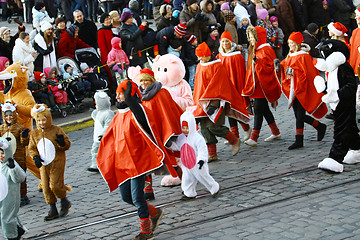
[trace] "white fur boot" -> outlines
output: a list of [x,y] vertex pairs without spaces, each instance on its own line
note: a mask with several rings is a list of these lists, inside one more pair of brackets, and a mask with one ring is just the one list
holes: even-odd
[[166,175],[166,177],[165,175],[161,181],[161,186],[169,187],[172,186],[177,186],[181,184],[181,180],[177,177],[175,178],[170,175]]
[[326,158],[318,164],[318,168],[340,173],[343,172],[343,165],[339,163],[335,160],[331,158]]
[[343,163],[348,164],[355,164],[360,162],[360,150],[349,150],[345,157],[344,158]]

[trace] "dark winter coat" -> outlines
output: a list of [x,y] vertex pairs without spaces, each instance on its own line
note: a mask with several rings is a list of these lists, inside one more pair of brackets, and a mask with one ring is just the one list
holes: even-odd
[[195,53],[196,46],[191,45],[190,43],[186,42],[182,52],[182,56],[185,64],[187,66],[191,66],[198,63],[198,59]]
[[7,42],[0,38],[0,56],[2,56],[7,57],[10,61],[11,64],[12,62],[12,49],[13,49],[10,44],[10,43]]
[[289,1],[287,0],[276,0],[276,10],[278,19],[279,27],[283,30],[285,38],[286,40],[292,32],[296,31],[295,24],[294,15],[292,7]]
[[332,3],[333,13],[333,18],[334,22],[339,22],[345,25],[349,25],[350,23],[350,16],[352,12],[351,6],[348,4],[346,0],[333,0]]
[[108,26],[102,26],[98,31],[98,45],[100,50],[101,62],[102,64],[106,64],[108,54],[111,50],[112,49],[111,40],[113,38],[112,25]]
[[215,37],[217,38],[214,40],[210,37],[210,34],[206,40],[206,43],[210,49],[211,52],[214,57],[216,57],[219,52],[218,50],[220,46],[220,42],[219,37]]
[[311,47],[310,54],[313,58],[318,58],[320,57],[320,53],[319,52],[315,47],[318,45],[319,41],[316,37],[307,30],[306,30],[302,32],[302,34],[304,38],[304,43],[306,43]]
[[142,66],[146,61],[146,59],[145,52],[142,52],[140,57],[139,54],[133,54],[138,52],[139,51],[144,49],[144,45],[143,41],[142,36],[143,31],[137,26],[133,23],[131,25],[123,24],[120,31],[120,36],[123,41],[123,48],[129,58],[131,67],[132,66],[136,66],[138,65]]
[[167,27],[171,26],[175,26],[179,23],[178,19],[172,18],[173,17],[169,18],[166,18],[162,16],[161,16],[160,20],[157,26],[157,31],[159,31]]
[[[159,54],[162,55],[167,54],[168,52],[167,50],[170,45],[171,41],[172,42],[179,39],[176,39],[174,32],[174,27],[172,26],[165,28],[158,32],[156,36],[157,39],[159,43]],[[185,42],[186,42],[184,38],[180,39],[179,40],[183,43],[181,44],[184,48]]]
[[87,20],[85,20],[81,23],[75,22],[74,24],[78,26],[79,26],[79,31],[78,36],[81,40],[92,47],[93,47],[96,49],[98,47],[97,40],[97,28],[94,22]]
[[305,0],[306,4],[308,19],[308,23],[315,23],[319,26],[323,26],[327,24],[326,23],[325,10],[324,11],[322,0]]
[[256,9],[256,5],[252,2],[251,1],[247,8],[248,12],[250,16],[250,20],[252,25],[255,26],[256,26],[257,16]]
[[186,5],[185,5],[183,9],[180,13],[179,17],[179,21],[182,23],[186,23],[187,28],[186,31],[186,35],[194,35],[197,37],[198,41],[198,43],[201,43],[203,41],[202,36],[202,27],[206,26],[206,22],[202,21],[196,21],[194,18],[194,16],[198,13],[200,13],[200,11],[199,11],[195,13],[191,13]]
[[[298,0],[290,0],[290,3],[292,7],[295,19],[296,30],[299,31],[304,31],[306,28],[308,24],[307,17],[307,9],[305,3]],[[281,26],[280,27],[281,29]]]
[[78,38],[75,38],[71,36],[66,32],[64,32],[59,42],[57,47],[57,51],[58,57],[60,57],[67,56],[73,58],[71,59],[75,59],[75,51],[78,49],[91,47],[87,44],[77,37]]

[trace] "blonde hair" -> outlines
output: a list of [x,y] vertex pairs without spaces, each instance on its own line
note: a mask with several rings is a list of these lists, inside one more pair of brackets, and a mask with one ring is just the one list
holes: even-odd
[[143,73],[139,75],[138,80],[139,82],[146,81],[156,82],[156,80],[152,75],[144,73]]
[[[296,46],[295,51],[296,52],[300,50],[301,50],[301,45],[295,42],[296,41],[289,40],[287,41],[292,41],[295,45]],[[290,52],[291,54],[290,50],[289,52],[285,59],[287,60],[290,56]]]

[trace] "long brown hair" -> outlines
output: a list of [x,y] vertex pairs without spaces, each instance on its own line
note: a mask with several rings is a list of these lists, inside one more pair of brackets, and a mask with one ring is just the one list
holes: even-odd
[[251,45],[251,43],[248,48],[249,52],[248,59],[247,68],[250,68],[252,64],[255,53],[255,48],[256,44],[258,41],[258,36],[255,28],[251,26],[249,26],[246,31],[247,36],[249,43],[250,35],[250,34],[253,35],[256,41],[255,45]]
[[44,35],[44,39],[47,45],[48,46],[52,44],[53,42],[53,32],[49,37],[48,35],[45,30]]

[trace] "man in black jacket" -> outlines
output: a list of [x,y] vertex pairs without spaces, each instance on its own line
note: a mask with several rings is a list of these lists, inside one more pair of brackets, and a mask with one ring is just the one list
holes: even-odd
[[[168,53],[168,47],[171,45],[180,45],[180,49],[177,50],[180,50],[185,45],[186,41],[183,37],[185,36],[186,32],[186,26],[182,22],[174,27],[172,26],[167,27],[158,32],[156,36],[159,42],[159,55],[163,55]],[[175,44],[175,42],[177,43],[179,44]]]
[[75,10],[73,13],[74,18],[75,22],[73,23],[79,27],[78,37],[84,42],[92,47],[96,49],[97,47],[97,28],[94,22],[84,19],[84,17],[83,13],[79,10]]

